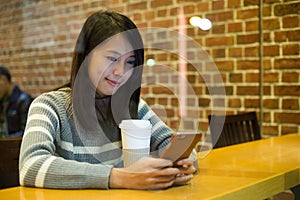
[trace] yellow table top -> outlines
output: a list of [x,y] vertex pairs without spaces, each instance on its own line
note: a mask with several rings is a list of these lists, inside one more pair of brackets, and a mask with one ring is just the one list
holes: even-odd
[[0,199],[5,200],[19,199],[22,200],[28,199],[33,200],[57,200],[61,199],[65,200],[70,199],[100,199],[111,200],[130,199],[146,200],[161,199],[165,200],[170,199],[174,200],[201,199],[263,199],[290,188],[300,183],[300,134],[291,134],[283,136],[259,140],[257,141],[221,148],[210,151],[199,153],[199,171],[189,185],[185,186],[171,188],[164,190],[119,190],[115,189],[109,190],[59,190],[18,187],[0,190]]

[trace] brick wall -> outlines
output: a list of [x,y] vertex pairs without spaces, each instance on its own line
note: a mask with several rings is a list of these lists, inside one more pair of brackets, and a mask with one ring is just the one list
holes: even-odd
[[[152,28],[151,34],[146,36],[146,58],[152,58],[156,60],[156,65],[152,67],[145,67],[142,95],[157,113],[174,129],[198,129],[202,131],[207,131],[207,116],[214,110],[221,110],[226,107],[226,113],[234,113],[253,110],[257,112],[260,118],[260,102],[262,102],[262,114],[263,135],[272,136],[296,132],[300,132],[300,114],[299,110],[300,100],[300,58],[299,54],[300,26],[299,20],[300,2],[296,0],[265,0],[263,6],[263,70],[260,70],[259,35],[259,9],[258,0],[153,0],[149,1],[141,0],[50,0],[46,1],[36,0],[2,0],[0,7],[0,63],[9,66],[13,76],[13,81],[34,96],[63,84],[69,80],[70,64],[75,41],[83,22],[90,13],[102,9],[110,9],[119,11],[127,15],[135,21],[140,28]],[[188,24],[188,19],[194,15],[209,18],[213,23],[213,28],[208,31],[203,31]],[[187,47],[185,52],[181,51],[178,34],[180,30],[189,40],[182,44]],[[226,97],[219,94],[220,85],[209,85],[218,82],[216,76],[223,79]],[[260,97],[260,73],[263,73],[263,93]],[[214,63],[219,71],[210,70]],[[188,98],[183,99],[184,93]],[[210,87],[214,89],[212,94]]]

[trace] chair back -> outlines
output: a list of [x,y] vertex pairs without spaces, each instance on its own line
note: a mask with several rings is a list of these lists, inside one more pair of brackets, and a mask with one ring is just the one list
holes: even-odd
[[4,138],[0,138],[0,150],[1,154],[0,159],[0,188],[4,188],[18,186],[19,184],[19,172],[18,168],[19,158],[19,154],[22,138],[23,137],[6,137]]
[[259,126],[256,114],[256,112],[249,112],[233,115],[227,115],[223,116],[211,115],[208,116],[209,120],[210,132],[213,145],[214,144],[213,148],[217,148],[232,145],[256,140],[261,139],[260,129]]

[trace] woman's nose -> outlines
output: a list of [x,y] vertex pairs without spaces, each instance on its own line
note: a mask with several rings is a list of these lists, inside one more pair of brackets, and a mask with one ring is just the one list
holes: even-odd
[[116,64],[113,71],[113,74],[116,75],[122,76],[124,74],[125,70],[125,65],[123,61],[121,60],[119,60]]

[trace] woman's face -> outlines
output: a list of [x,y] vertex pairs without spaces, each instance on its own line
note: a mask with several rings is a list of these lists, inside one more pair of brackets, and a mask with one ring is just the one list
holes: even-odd
[[89,56],[89,68],[88,73],[91,80],[94,85],[97,89],[97,91],[104,95],[111,95],[115,92],[117,88],[124,84],[129,78],[132,75],[135,62],[135,57],[134,52],[131,45],[125,36],[121,34],[115,36],[100,44],[93,50]]

